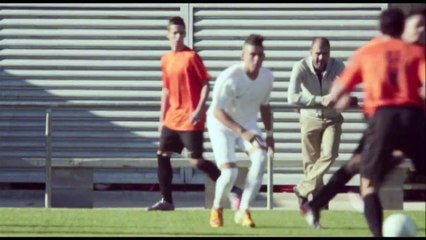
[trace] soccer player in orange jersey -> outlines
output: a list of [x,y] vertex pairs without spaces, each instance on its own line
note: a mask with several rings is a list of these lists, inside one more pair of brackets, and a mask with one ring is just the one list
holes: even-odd
[[[353,90],[356,84],[364,83],[364,103],[368,109],[369,121],[367,130],[365,134],[365,146],[362,152],[361,172],[361,192],[364,203],[364,213],[370,229],[375,237],[382,237],[383,210],[378,194],[379,187],[386,176],[396,165],[392,157],[393,150],[400,149],[406,156],[412,160],[417,171],[425,175],[425,150],[417,146],[425,144],[425,126],[424,121],[425,113],[424,109],[425,103],[418,91],[425,85],[425,54],[421,46],[406,43],[400,39],[404,29],[404,15],[401,9],[392,8],[382,12],[380,19],[380,29],[385,40],[373,46],[365,48],[354,56],[340,78],[333,86],[331,94],[333,102],[337,102],[344,94]],[[338,110],[343,110],[342,106],[337,106]]]
[[[316,224],[312,227],[316,227],[320,226],[319,222],[320,214],[320,209],[329,203],[339,192],[343,191],[346,183],[354,176],[359,173],[361,164],[361,154],[364,147],[365,135],[360,140],[357,148],[354,150],[350,160],[341,167],[333,174],[329,181],[312,200],[302,206],[301,209],[302,214],[306,217],[310,225]],[[405,42],[419,45],[424,47],[425,17],[425,9],[414,9],[406,16],[404,31],[402,38]],[[359,51],[387,40],[385,36],[380,35],[374,38],[362,47],[359,50]],[[357,209],[363,212],[363,202],[355,195],[350,195],[354,205]],[[343,108],[349,105],[349,93],[346,93],[339,101],[337,105]],[[393,162],[398,163],[402,161],[405,157],[401,151],[395,150],[392,157],[394,158]],[[364,106],[364,112],[368,114],[370,110]],[[420,92],[424,94],[424,88]]]
[[[217,166],[213,162],[203,159],[203,133],[205,128],[206,114],[205,104],[209,93],[209,84],[210,76],[201,58],[195,51],[184,45],[185,31],[185,23],[181,17],[172,17],[169,21],[167,28],[167,37],[170,41],[171,51],[163,56],[161,60],[163,87],[163,93],[161,103],[161,111],[159,131],[161,131],[160,144],[157,154],[158,162],[158,174],[160,189],[163,198],[152,206],[148,208],[149,211],[158,210],[163,211],[174,210],[174,205],[172,197],[172,181],[173,173],[170,159],[173,152],[181,153],[184,147],[190,152],[191,163],[197,168],[204,172],[215,182],[220,176],[220,171]],[[234,187],[232,192],[237,195],[241,195],[242,190],[238,188]],[[234,196],[234,201],[239,201],[239,197]]]

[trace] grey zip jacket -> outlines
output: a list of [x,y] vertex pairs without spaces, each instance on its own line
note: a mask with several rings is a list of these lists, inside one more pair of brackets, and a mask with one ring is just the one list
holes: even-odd
[[[341,74],[345,67],[344,63],[341,61],[330,57],[328,61],[326,69],[323,73],[323,78],[321,84],[314,70],[312,62],[312,57],[309,56],[297,62],[293,67],[288,88],[288,96],[287,100],[289,104],[294,104],[302,106],[321,106],[321,104],[323,97],[329,95],[330,90],[334,80]],[[320,109],[301,109],[300,112],[301,116],[304,116],[318,118],[337,118],[341,117],[341,114],[332,108],[323,109],[319,108]]]

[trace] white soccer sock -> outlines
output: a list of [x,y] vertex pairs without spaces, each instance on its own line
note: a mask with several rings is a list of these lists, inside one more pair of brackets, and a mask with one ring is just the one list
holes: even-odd
[[220,208],[224,206],[222,206],[223,200],[230,192],[236,180],[238,173],[238,169],[236,168],[226,168],[228,169],[223,169],[222,168],[220,177],[217,179],[215,189],[215,194],[213,204],[213,208]]
[[267,158],[267,154],[265,150],[257,149],[250,154],[251,166],[248,172],[245,184],[241,202],[240,206],[240,210],[248,209],[251,203],[254,199],[256,195],[259,191],[262,183],[263,177],[266,168]]

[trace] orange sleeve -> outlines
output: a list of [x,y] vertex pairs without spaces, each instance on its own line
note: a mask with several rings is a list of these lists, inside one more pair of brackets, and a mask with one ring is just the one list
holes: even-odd
[[337,80],[339,84],[345,88],[348,92],[352,91],[355,87],[356,85],[362,82],[362,77],[361,58],[359,54],[357,55],[353,56],[348,65],[344,70],[341,75]]
[[211,77],[208,72],[200,56],[195,52],[195,53],[191,59],[191,62],[194,75],[198,81],[202,82],[210,80]]
[[425,78],[426,80],[426,69],[425,58],[424,58],[420,61],[419,68],[419,76],[421,81],[424,82],[426,81]]

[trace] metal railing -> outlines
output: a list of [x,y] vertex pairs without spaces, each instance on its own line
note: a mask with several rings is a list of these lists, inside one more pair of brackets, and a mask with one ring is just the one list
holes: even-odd
[[[0,102],[0,109],[5,107],[22,108],[40,108],[45,109],[46,113],[45,130],[45,152],[46,156],[45,167],[46,176],[45,183],[45,208],[51,208],[52,178],[52,130],[51,126],[52,122],[52,113],[54,109],[72,108],[73,109],[142,109],[151,108],[159,109],[159,102],[135,103],[114,103],[92,102],[28,102],[30,103],[22,102],[14,102]],[[267,165],[267,209],[270,210],[273,208],[273,162],[271,158]],[[296,109],[305,108],[309,109],[322,108],[320,107],[309,107],[282,103],[278,105],[271,105],[272,110],[277,109]],[[355,109],[360,107],[351,107]]]
[[55,108],[56,109],[70,108],[77,109],[141,109],[149,108],[158,107],[158,104],[153,102],[149,103],[104,103],[98,102],[94,103],[82,102],[32,102],[28,103],[18,102],[0,102],[0,108],[6,107],[21,108],[38,108],[45,109],[45,154],[46,158],[45,163],[45,208],[51,208],[52,182],[52,113]]

